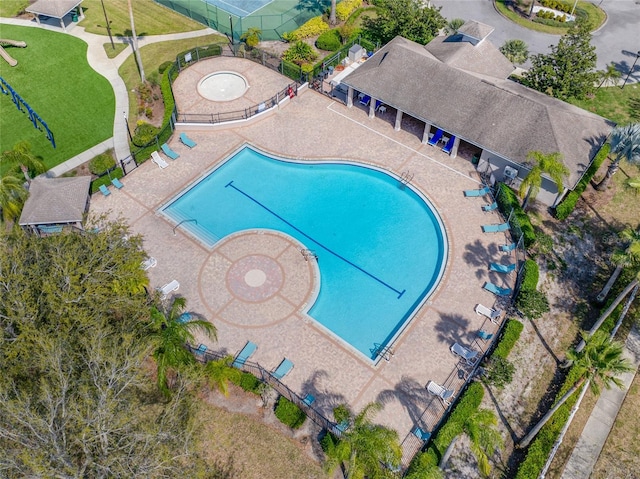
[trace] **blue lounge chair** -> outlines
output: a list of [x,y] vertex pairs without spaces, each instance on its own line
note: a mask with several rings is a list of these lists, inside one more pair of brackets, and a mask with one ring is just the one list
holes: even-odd
[[478,337],[485,341],[492,339],[493,335],[492,333],[489,333],[483,330],[479,330],[481,331],[478,331]]
[[343,432],[344,432],[348,429],[349,425],[349,421],[345,420],[340,423],[335,425],[335,428],[342,433]]
[[183,324],[189,322],[192,318],[192,317],[191,313],[187,312],[184,313],[183,313],[177,318],[177,322]]
[[493,203],[486,205],[482,206],[482,210],[486,212],[494,211],[494,210],[498,208],[497,202],[494,201]]
[[448,154],[450,154],[454,144],[455,140],[455,136],[451,136],[448,141],[444,148],[443,147],[442,151]]
[[483,225],[482,227],[482,231],[486,233],[495,233],[507,231],[509,228],[509,223],[507,222],[502,224]]
[[189,148],[193,148],[194,147],[198,144],[188,137],[185,133],[181,133],[179,136],[180,141],[186,146]]
[[517,244],[515,243],[510,243],[512,244],[508,244],[502,245],[500,246],[500,250],[503,252],[510,252],[512,251],[516,248]]
[[491,262],[489,265],[489,270],[492,271],[500,273],[508,274],[516,270],[516,265],[515,263],[506,265],[498,263]]
[[307,394],[303,400],[304,403],[309,406],[315,402],[315,397],[311,394]]
[[483,288],[497,295],[502,296],[507,296],[511,294],[512,290],[509,288],[501,288],[492,283],[488,282],[484,283]]
[[101,185],[100,184],[99,189],[104,196],[107,196],[111,194],[111,193],[105,185]]
[[207,350],[208,349],[206,345],[202,344],[201,343],[195,351],[196,354],[199,355],[204,355],[204,354]]
[[281,379],[287,374],[288,374],[293,367],[293,363],[288,359],[286,358],[285,357],[277,368],[273,373],[273,376],[277,379]]
[[113,178],[112,180],[111,178],[111,183],[118,189],[124,188],[123,187],[124,185],[120,182],[118,178]]
[[360,99],[360,103],[365,106],[368,106],[370,102],[371,98],[369,95],[365,95]]
[[479,197],[484,196],[490,193],[490,188],[487,186],[482,187],[484,188],[479,189],[469,190],[465,190],[464,192],[464,196],[467,197]]
[[258,346],[250,341],[248,341],[241,351],[236,357],[232,364],[233,367],[240,369],[245,363],[250,356],[254,353]]
[[161,148],[166,155],[170,158],[174,160],[176,160],[180,155],[171,149],[168,144],[164,143],[166,144],[161,145]]
[[382,104],[382,101],[380,100],[376,100],[375,105],[375,111],[377,111]]
[[419,427],[417,427],[413,430],[413,434],[421,440],[423,441],[427,441],[431,438],[431,433],[427,431],[425,431]]
[[437,129],[437,130],[433,136],[428,140],[428,144],[432,146],[436,145],[440,140],[443,134],[443,132],[441,129]]

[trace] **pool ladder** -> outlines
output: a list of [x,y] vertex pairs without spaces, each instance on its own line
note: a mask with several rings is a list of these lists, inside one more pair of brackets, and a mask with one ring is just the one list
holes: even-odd
[[316,253],[313,250],[309,249],[301,249],[300,251],[305,261],[310,261],[308,260],[312,258],[318,261],[318,257]]
[[404,189],[404,185],[405,186],[410,183],[414,176],[415,175],[408,170],[405,170],[405,171],[401,173],[399,180],[401,189]]

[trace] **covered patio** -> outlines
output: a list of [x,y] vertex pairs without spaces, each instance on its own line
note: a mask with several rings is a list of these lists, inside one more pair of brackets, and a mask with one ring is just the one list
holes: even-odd
[[33,14],[36,21],[40,26],[43,22],[49,23],[49,19],[57,19],[63,31],[67,31],[66,26],[73,22],[81,21],[84,17],[83,11],[80,5],[83,0],[36,0],[33,4],[26,8],[25,11]]

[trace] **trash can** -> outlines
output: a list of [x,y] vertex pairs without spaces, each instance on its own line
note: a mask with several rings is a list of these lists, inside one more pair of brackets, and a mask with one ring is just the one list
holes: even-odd
[[331,75],[334,73],[334,67],[332,66],[328,66],[328,74]]
[[77,13],[73,13],[72,16],[72,21],[77,23],[78,21],[78,15]]

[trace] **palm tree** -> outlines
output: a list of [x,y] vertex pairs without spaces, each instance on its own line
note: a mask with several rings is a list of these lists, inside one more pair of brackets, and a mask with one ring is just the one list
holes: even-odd
[[621,74],[616,68],[615,64],[613,62],[608,65],[606,69],[599,72],[601,82],[600,83],[597,88],[598,89],[604,85],[611,83],[615,85],[617,81],[621,76]]
[[228,396],[228,384],[231,379],[240,375],[240,371],[232,367],[233,357],[228,355],[227,357],[218,360],[206,362],[203,370],[204,377],[210,387],[219,389],[225,396]]
[[640,254],[640,228],[637,232],[630,228],[628,228],[620,232],[620,237],[625,241],[626,245],[624,249],[614,251],[611,258],[613,263],[617,265],[616,268],[600,293],[598,294],[597,299],[600,302],[604,301],[614,283],[624,268],[633,266],[639,262],[636,256]]
[[133,12],[131,0],[127,0],[131,26],[132,38],[132,48],[134,52],[139,71],[141,78],[141,82],[145,83],[146,80],[142,62],[138,44],[138,40],[135,28]]
[[605,176],[594,189],[602,191],[607,188],[611,178],[616,173],[619,168],[619,164],[623,160],[631,164],[640,164],[640,123],[635,123],[624,126],[614,128],[611,134],[610,141],[610,155],[614,155],[615,160],[610,158],[610,165]]
[[25,201],[28,194],[27,190],[23,187],[23,182],[24,181],[9,173],[5,173],[5,175],[0,178],[0,210],[2,213],[2,218],[5,222],[14,221],[18,219]]
[[499,50],[512,64],[521,64],[525,63],[528,58],[529,53],[527,44],[522,40],[516,39],[506,40]]
[[[381,408],[380,403],[370,403],[355,417],[349,413],[349,421],[351,425],[342,436],[336,446],[327,452],[328,457],[325,467],[331,474],[337,466],[341,466],[346,479],[361,478],[366,477],[370,479],[381,479],[388,476],[388,470],[384,467],[395,468],[399,466],[402,455],[397,432],[371,422],[373,417]],[[335,417],[340,423],[342,418]]]
[[258,45],[260,41],[262,33],[262,30],[256,27],[250,27],[247,31],[242,34],[240,38],[241,40],[245,41],[246,45],[252,48]]
[[451,35],[456,34],[459,28],[463,25],[464,25],[465,21],[464,19],[457,18],[453,18],[455,19],[450,20],[445,27],[445,31],[447,35]]
[[5,152],[0,156],[0,160],[7,169],[16,166],[20,166],[25,174],[25,177],[28,181],[32,175],[33,176],[46,172],[46,167],[40,158],[33,154],[31,150],[31,145],[26,141],[20,141],[12,148],[14,149]]
[[186,349],[185,345],[194,341],[194,332],[200,331],[206,334],[209,339],[217,340],[217,331],[213,324],[206,320],[195,317],[188,321],[183,321],[181,317],[186,305],[186,298],[176,296],[169,308],[151,306],[150,340],[153,351],[153,356],[157,365],[157,381],[159,389],[167,396],[170,392],[168,381],[168,373],[172,370],[176,371],[183,367],[195,364],[195,357]]
[[[471,450],[478,462],[478,466],[482,475],[486,477],[490,474],[491,468],[489,462],[489,457],[493,455],[496,449],[502,448],[503,444],[502,437],[496,427],[497,423],[497,419],[494,413],[487,409],[480,409],[468,416],[462,426],[463,432],[469,437]],[[453,439],[441,459],[439,467],[444,469],[459,437],[457,434]]]
[[533,163],[532,168],[527,176],[523,180],[520,186],[519,191],[520,196],[524,198],[523,205],[523,209],[525,209],[529,201],[535,198],[539,192],[542,182],[542,174],[547,173],[557,186],[559,192],[562,192],[564,186],[563,181],[569,174],[569,170],[562,161],[563,157],[562,154],[557,152],[549,154],[545,154],[539,151],[531,151],[527,156],[528,160]]
[[581,386],[585,381],[589,381],[590,388],[594,394],[598,395],[601,389],[601,385],[608,389],[614,385],[622,389],[623,384],[616,376],[622,373],[631,371],[635,368],[628,360],[622,357],[623,349],[622,344],[611,340],[605,333],[599,332],[588,340],[583,351],[569,351],[566,356],[573,363],[579,378],[571,387],[519,443],[518,447],[522,448],[527,447],[540,430],[553,415]]
[[337,21],[336,18],[336,0],[331,0],[330,14],[329,18],[329,22],[330,26],[334,27]]

